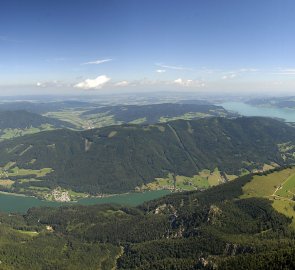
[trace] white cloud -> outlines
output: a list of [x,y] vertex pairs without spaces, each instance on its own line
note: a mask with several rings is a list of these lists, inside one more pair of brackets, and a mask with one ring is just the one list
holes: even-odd
[[179,78],[175,80],[174,79],[174,83],[182,85],[184,83],[183,79]]
[[156,63],[156,66],[158,66],[164,69],[168,69],[179,70],[193,70],[190,68],[176,65],[168,65],[160,63]]
[[205,85],[204,81],[198,80],[193,80],[189,79],[185,80],[181,78],[179,78],[175,80],[174,79],[173,83],[176,84],[183,86],[190,87],[188,86],[197,87],[204,87]]
[[71,86],[67,83],[63,81],[59,80],[54,80],[52,81],[44,81],[42,82],[38,81],[35,85],[38,87],[46,88],[55,87],[67,87]]
[[242,68],[238,71],[241,72],[255,72],[260,71],[258,69],[254,68]]
[[274,74],[281,75],[295,75],[295,69],[291,68],[287,68],[285,69],[279,69],[279,71]]
[[238,74],[233,73],[231,74],[230,74],[222,76],[222,79],[225,80],[232,79],[238,76],[236,75]]
[[82,65],[96,65],[112,61],[114,59],[99,59],[101,60],[89,61],[91,62],[82,63]]
[[94,79],[87,79],[73,86],[76,88],[85,89],[85,90],[92,89],[101,89],[105,84],[111,80],[111,78],[110,78],[105,75],[101,75]]
[[252,73],[259,71],[259,69],[253,68],[241,68],[239,69],[226,72],[222,73],[224,74],[221,78],[221,79],[226,80],[233,79],[243,74]]
[[155,71],[158,73],[165,73],[167,71],[163,69],[159,69]]
[[114,85],[117,86],[123,86],[123,87],[128,85],[131,83],[127,81],[121,81],[119,82],[118,82]]

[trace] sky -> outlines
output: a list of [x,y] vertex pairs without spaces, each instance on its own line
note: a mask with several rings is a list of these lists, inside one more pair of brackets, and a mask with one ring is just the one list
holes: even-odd
[[139,0],[0,0],[0,95],[108,93],[162,91],[211,92],[258,93],[295,93],[295,0]]

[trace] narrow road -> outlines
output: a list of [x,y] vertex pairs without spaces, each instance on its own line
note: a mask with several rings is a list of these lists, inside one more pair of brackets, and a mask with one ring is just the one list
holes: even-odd
[[290,174],[283,183],[281,183],[279,187],[277,187],[273,194],[270,196],[276,196],[275,193],[282,188],[285,183],[292,177],[294,176],[294,174]]

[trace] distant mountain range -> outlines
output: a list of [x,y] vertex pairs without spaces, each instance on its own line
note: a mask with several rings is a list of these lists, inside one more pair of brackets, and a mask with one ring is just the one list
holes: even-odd
[[43,102],[45,103],[40,102],[20,101],[8,102],[0,103],[0,111],[7,111],[24,110],[28,112],[36,113],[39,114],[43,114],[47,112],[64,110],[65,109],[73,109],[89,107],[94,106],[94,104],[86,102],[78,101],[72,101],[68,100],[70,101]]
[[126,123],[130,123],[130,122],[150,124],[160,122],[165,122],[177,119],[187,119],[185,120],[216,116],[231,117],[235,115],[228,112],[222,107],[209,104],[203,101],[192,101],[191,103],[187,103],[190,101],[182,101],[186,103],[177,104],[179,103],[150,104],[152,105],[128,105],[106,106],[89,110],[85,112],[80,116],[84,117],[88,117],[92,115],[95,117],[95,115],[102,114],[108,115],[113,117],[115,122]]

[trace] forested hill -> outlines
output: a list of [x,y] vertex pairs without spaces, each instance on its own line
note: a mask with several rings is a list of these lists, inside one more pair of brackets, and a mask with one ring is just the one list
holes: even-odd
[[47,117],[42,116],[38,114],[33,113],[23,110],[18,110],[14,111],[0,111],[0,129],[22,129],[34,127],[39,127],[39,126],[48,124],[56,128],[63,128],[74,127],[71,124],[63,121]]
[[186,119],[194,119],[203,117],[214,116],[233,116],[233,114],[226,111],[223,107],[210,104],[205,104],[204,105],[205,101],[193,101],[196,103],[185,103],[177,104],[171,103],[156,104],[146,105],[128,105],[108,106],[97,108],[87,111],[82,114],[84,117],[92,115],[101,114],[105,114],[114,117],[114,120],[118,122],[128,123],[134,121],[147,124],[150,123],[165,122],[169,120],[177,118]]
[[[98,269],[107,270],[111,269],[130,270],[134,269],[153,270],[175,269],[179,270],[216,269],[220,270],[227,269],[263,270],[268,269],[295,269],[295,245],[294,222],[289,216],[293,212],[294,202],[279,200],[285,206],[278,209],[273,208],[276,202],[272,196],[275,187],[267,183],[279,178],[283,183],[289,175],[295,172],[294,167],[274,170],[263,174],[246,175],[234,181],[215,187],[203,192],[194,192],[178,193],[156,200],[148,202],[136,208],[117,205],[103,205],[83,206],[74,204],[58,208],[32,208],[24,216],[13,214],[0,214],[0,243],[1,269]],[[252,195],[248,193],[247,186],[253,185],[257,188],[251,189]],[[255,191],[261,194],[260,196],[253,195]]]
[[[19,168],[26,169],[37,169],[49,168],[53,170],[41,178],[29,185],[52,187],[60,186],[94,194],[101,193],[112,193],[125,192],[152,181],[157,177],[164,177],[170,172],[180,175],[191,176],[204,169],[214,170],[216,168],[225,173],[238,175],[243,173],[243,169],[251,170],[273,162],[280,165],[294,162],[295,129],[283,123],[273,119],[256,117],[248,118],[244,117],[230,120],[223,118],[209,118],[191,121],[181,120],[163,124],[149,125],[129,125],[115,126],[79,132],[67,130],[57,130],[21,137],[11,141],[5,141],[0,144],[1,167],[13,164]],[[18,188],[22,188],[26,183],[19,183]]]

